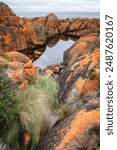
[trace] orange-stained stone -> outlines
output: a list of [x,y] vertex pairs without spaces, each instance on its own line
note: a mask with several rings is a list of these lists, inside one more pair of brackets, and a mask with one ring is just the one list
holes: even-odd
[[82,77],[78,78],[78,79],[75,83],[75,84],[74,88],[81,91],[82,92],[84,87],[87,80],[86,79],[82,79]]
[[55,14],[51,13],[49,14],[48,14],[46,18],[47,18],[46,25],[46,27],[50,28],[54,28],[59,26],[59,22],[58,18]]
[[31,68],[32,69],[26,69],[24,70],[26,74],[26,75],[30,76],[34,76],[36,72],[35,69]]
[[83,23],[83,21],[79,20],[75,22],[71,25],[69,30],[72,31],[80,28],[80,27]]
[[64,33],[68,30],[70,26],[69,22],[65,22],[61,24],[58,28],[59,33]]
[[82,110],[76,115],[76,117],[73,121],[71,125],[71,127],[70,131],[66,134],[64,138],[58,147],[55,148],[55,150],[64,150],[64,148],[69,142],[74,140],[77,137],[83,134],[87,127],[92,126],[90,125],[95,124],[99,125],[100,123],[100,111],[98,111],[94,110],[90,112],[86,112]]
[[33,67],[32,66],[32,61],[30,59],[28,62],[24,64],[24,69],[29,68]]
[[31,59],[29,58],[25,55],[21,53],[14,51],[10,51],[12,52],[8,52],[6,53],[12,60],[17,61],[24,63],[26,63]]

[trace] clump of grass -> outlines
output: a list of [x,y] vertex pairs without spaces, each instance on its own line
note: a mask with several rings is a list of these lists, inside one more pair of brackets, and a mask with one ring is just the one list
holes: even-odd
[[0,66],[0,72],[1,70],[0,79],[0,136],[5,137],[4,139],[5,139],[12,150],[18,150],[20,149],[19,140],[20,132],[24,132],[28,133],[31,137],[32,141],[32,149],[35,149],[36,144],[38,143],[42,135],[55,125],[56,122],[64,116],[67,110],[65,105],[60,105],[58,102],[58,94],[59,86],[57,82],[53,79],[45,76],[34,77],[29,83],[25,89],[21,90],[19,90],[15,83],[8,78],[3,67]]
[[14,148],[14,143],[16,144],[15,140],[18,135],[19,126],[19,124],[22,129],[24,131],[25,131],[31,135],[33,141],[33,145],[36,145],[40,138],[42,134],[48,131],[56,122],[59,118],[59,116],[63,115],[63,111],[65,110],[65,107],[62,107],[62,111],[58,102],[58,93],[59,87],[55,80],[44,76],[40,76],[42,77],[35,78],[35,80],[27,86],[27,88],[23,90],[20,90],[17,94],[17,100],[18,98],[17,105],[17,111],[19,115],[19,119],[15,121],[13,126],[9,132],[8,137],[8,141],[10,144],[11,142]]

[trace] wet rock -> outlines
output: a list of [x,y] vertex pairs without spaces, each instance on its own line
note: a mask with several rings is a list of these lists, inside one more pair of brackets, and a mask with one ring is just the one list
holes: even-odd
[[48,38],[47,45],[47,46],[51,48],[52,47],[56,45],[59,41],[60,40],[59,36],[55,36],[55,37]]
[[64,41],[68,41],[69,39],[69,37],[63,34],[61,34],[60,37],[60,39]]

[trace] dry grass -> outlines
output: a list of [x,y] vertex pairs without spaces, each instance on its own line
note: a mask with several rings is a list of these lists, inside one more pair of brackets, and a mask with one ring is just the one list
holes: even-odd
[[18,130],[19,122],[21,127],[24,131],[28,132],[31,136],[33,140],[34,146],[38,142],[42,134],[46,132],[51,128],[53,127],[56,122],[60,117],[64,115],[65,107],[66,106],[63,106],[61,107],[58,102],[58,93],[59,87],[55,80],[45,77],[41,76],[43,77],[38,77],[33,84],[28,85],[26,89],[22,90],[19,91],[17,96],[18,100],[17,105],[17,110],[19,114],[19,119],[15,121],[13,127],[10,131],[8,137],[8,142],[10,143],[14,143],[14,141],[18,134]]

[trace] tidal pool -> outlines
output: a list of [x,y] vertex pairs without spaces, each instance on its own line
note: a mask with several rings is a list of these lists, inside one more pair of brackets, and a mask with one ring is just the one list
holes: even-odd
[[63,62],[63,55],[64,51],[68,49],[68,48],[74,44],[75,41],[76,40],[68,37],[61,37],[63,38],[58,37],[54,37],[54,38],[49,39],[46,46],[44,53],[35,61],[34,62],[33,64],[36,66],[40,66],[45,67],[52,64],[55,64]]

